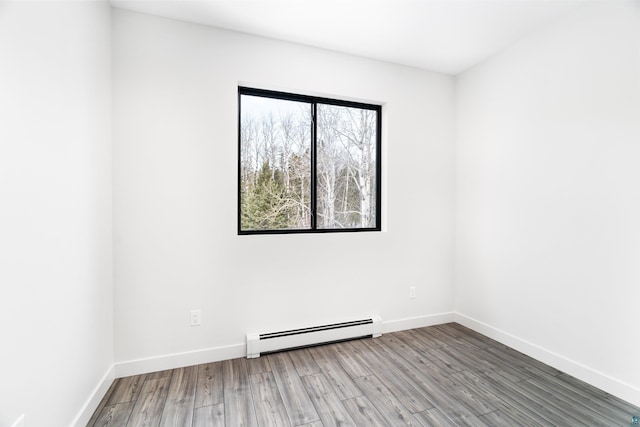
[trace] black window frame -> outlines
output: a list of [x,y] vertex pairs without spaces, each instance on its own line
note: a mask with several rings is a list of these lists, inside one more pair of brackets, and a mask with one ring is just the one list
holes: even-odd
[[[322,97],[305,95],[285,92],[238,86],[238,122],[237,126],[238,133],[237,196],[237,235],[286,234],[370,232],[381,232],[382,216],[381,198],[382,180],[382,143],[382,105],[358,102]],[[242,95],[256,96],[275,99],[310,103],[312,108],[311,127],[310,132],[311,138],[310,191],[311,195],[310,206],[311,224],[309,229],[242,230],[241,193],[242,184],[241,179],[242,160],[241,155],[241,124],[242,116],[241,99]],[[375,188],[376,194],[375,227],[349,228],[317,228],[316,172],[317,166],[317,145],[316,136],[317,126],[316,113],[318,104],[348,107],[371,110],[376,112],[376,172],[376,179]]]

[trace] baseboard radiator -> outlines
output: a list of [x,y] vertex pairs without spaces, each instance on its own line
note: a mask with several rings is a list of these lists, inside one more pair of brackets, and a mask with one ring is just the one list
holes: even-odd
[[379,337],[382,333],[382,322],[380,316],[372,316],[370,318],[289,330],[264,333],[255,333],[247,334],[247,358],[255,358],[263,354],[336,342],[367,337]]

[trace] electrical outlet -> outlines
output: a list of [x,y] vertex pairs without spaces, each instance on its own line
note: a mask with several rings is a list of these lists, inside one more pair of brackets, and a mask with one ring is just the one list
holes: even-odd
[[191,310],[190,315],[190,325],[193,326],[200,326],[201,324],[201,310]]
[[415,286],[411,286],[410,288],[409,286],[409,299],[415,299],[416,297],[416,288]]
[[11,427],[24,427],[24,420],[25,416],[23,413],[12,425]]

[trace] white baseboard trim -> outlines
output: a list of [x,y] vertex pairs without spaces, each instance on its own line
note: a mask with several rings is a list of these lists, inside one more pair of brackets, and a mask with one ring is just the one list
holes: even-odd
[[117,378],[165,370],[206,363],[237,358],[246,356],[246,343],[178,353],[115,363],[115,373]]
[[[246,357],[246,343],[233,345],[152,357],[119,362],[115,363],[115,377],[118,378],[176,368],[242,357]],[[426,316],[382,322],[383,334],[392,332],[435,325],[454,321],[454,312],[450,312]]]
[[460,313],[455,313],[454,317],[456,322],[488,337],[517,350],[533,358],[564,372],[590,384],[608,393],[626,401],[636,406],[640,406],[640,389],[596,370],[508,333]]
[[432,315],[403,319],[387,321],[383,321],[383,333],[388,333],[405,330],[418,328],[453,322],[454,320],[454,312],[448,312],[446,313],[441,313]]
[[85,427],[104,396],[105,396],[115,377],[115,372],[114,365],[111,365],[96,386],[72,423],[71,426],[78,427]]

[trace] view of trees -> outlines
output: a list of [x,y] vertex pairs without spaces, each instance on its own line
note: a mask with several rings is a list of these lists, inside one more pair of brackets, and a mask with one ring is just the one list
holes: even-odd
[[[311,229],[311,196],[312,104],[305,102],[268,98],[243,94],[241,100],[240,145],[240,164],[241,230],[254,230]],[[354,228],[372,228],[376,226],[376,168],[377,112],[373,110],[324,104],[317,104],[316,171],[316,213],[317,229]]]
[[317,108],[318,121],[317,132],[317,148],[318,228],[364,228],[375,227],[376,193],[376,112],[371,110],[319,104]]

